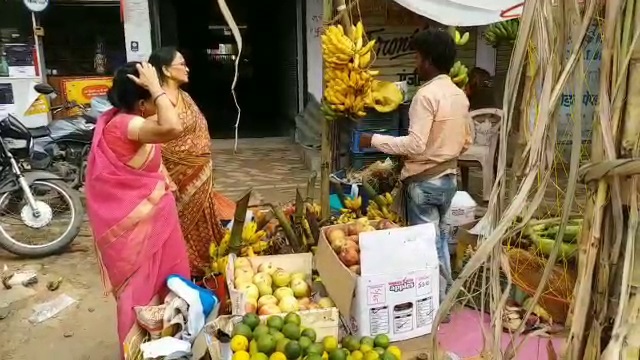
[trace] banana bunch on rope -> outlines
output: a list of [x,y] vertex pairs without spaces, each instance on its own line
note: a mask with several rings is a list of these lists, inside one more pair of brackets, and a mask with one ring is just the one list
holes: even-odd
[[452,80],[458,87],[462,88],[466,85],[469,80],[468,75],[468,68],[458,60],[451,69],[449,75]]
[[454,37],[455,44],[459,46],[463,46],[466,45],[470,38],[470,36],[469,32],[465,32],[462,36],[458,30],[455,30]]
[[349,198],[344,198],[344,204],[345,208],[341,209],[341,214],[338,219],[338,223],[344,224],[349,223],[355,220],[360,217],[361,213],[362,203],[362,198],[359,196],[353,199]]
[[486,42],[491,46],[496,47],[502,44],[513,44],[516,40],[519,29],[519,19],[513,19],[490,25],[483,35]]
[[370,200],[367,209],[367,217],[371,220],[379,220],[386,219],[394,223],[398,222],[399,218],[398,214],[390,210],[392,203],[393,205],[394,200],[390,193],[386,193],[383,195],[378,195],[376,200]]
[[341,25],[329,26],[321,37],[325,70],[324,78],[326,83],[322,109],[327,119],[334,119],[341,115],[356,117],[366,116],[365,107],[370,96],[372,79],[379,72],[368,70],[375,57],[374,49],[375,39],[364,44],[364,28],[361,21],[351,28],[351,35],[347,35]]

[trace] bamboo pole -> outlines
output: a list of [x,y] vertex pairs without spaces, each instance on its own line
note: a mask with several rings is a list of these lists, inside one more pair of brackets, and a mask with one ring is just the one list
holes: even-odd
[[[322,219],[327,219],[330,215],[330,185],[332,150],[333,143],[331,133],[331,121],[324,117],[322,125],[321,154],[321,196],[320,200],[321,208],[321,215]],[[350,34],[351,30],[351,22],[346,5],[345,0],[334,0],[334,4],[337,12],[341,15],[341,20],[345,33]]]

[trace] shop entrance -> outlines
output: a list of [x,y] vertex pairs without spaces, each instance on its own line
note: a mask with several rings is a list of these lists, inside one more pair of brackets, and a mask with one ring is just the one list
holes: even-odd
[[[236,92],[241,111],[239,135],[246,138],[288,135],[293,129],[295,116],[299,108],[298,83],[298,36],[304,36],[298,32],[299,11],[294,0],[286,0],[271,2],[244,0],[227,0],[228,5],[240,29],[243,39],[243,45]],[[234,127],[238,113],[230,90],[234,74],[234,63],[238,50],[231,32],[220,11],[216,1],[202,2],[193,2],[181,0],[157,1],[161,46],[176,46],[184,56],[190,69],[190,83],[185,88],[195,100],[207,119],[211,138],[229,138],[234,136]]]

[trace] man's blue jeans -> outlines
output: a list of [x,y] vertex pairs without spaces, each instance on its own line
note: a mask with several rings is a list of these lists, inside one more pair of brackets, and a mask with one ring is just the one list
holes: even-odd
[[457,178],[456,174],[448,174],[434,179],[418,182],[413,182],[408,184],[406,193],[407,197],[406,205],[408,221],[409,225],[415,225],[427,223],[434,223],[436,230],[436,247],[440,263],[441,273],[441,278],[440,295],[441,302],[444,297],[447,288],[452,282],[452,276],[451,263],[449,249],[449,241],[451,237],[451,226],[443,222],[444,218],[451,204],[453,198],[457,190]]

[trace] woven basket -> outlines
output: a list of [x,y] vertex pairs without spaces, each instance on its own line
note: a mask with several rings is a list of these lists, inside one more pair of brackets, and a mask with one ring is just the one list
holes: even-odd
[[[458,301],[462,302],[466,302],[464,305],[471,308],[488,313],[490,312],[490,293],[489,289],[490,283],[490,269],[488,265],[483,265],[473,274],[468,279],[463,286],[466,292],[460,292],[458,296]],[[508,281],[506,275],[500,270],[500,283],[502,291],[506,289]],[[484,293],[482,292],[483,284],[482,277],[485,276],[484,289]],[[481,309],[482,305],[482,296],[484,295],[484,309]],[[463,261],[463,267],[467,265],[468,258]]]
[[[553,270],[547,282],[547,287],[544,291],[538,303],[542,307],[552,316],[554,322],[561,323],[565,322],[570,307],[572,295],[576,280],[575,270],[570,268],[568,269],[561,265],[556,265]],[[514,248],[507,252],[511,269],[511,274],[514,284],[523,290],[528,296],[533,296],[540,282],[547,260],[539,257],[525,250]]]

